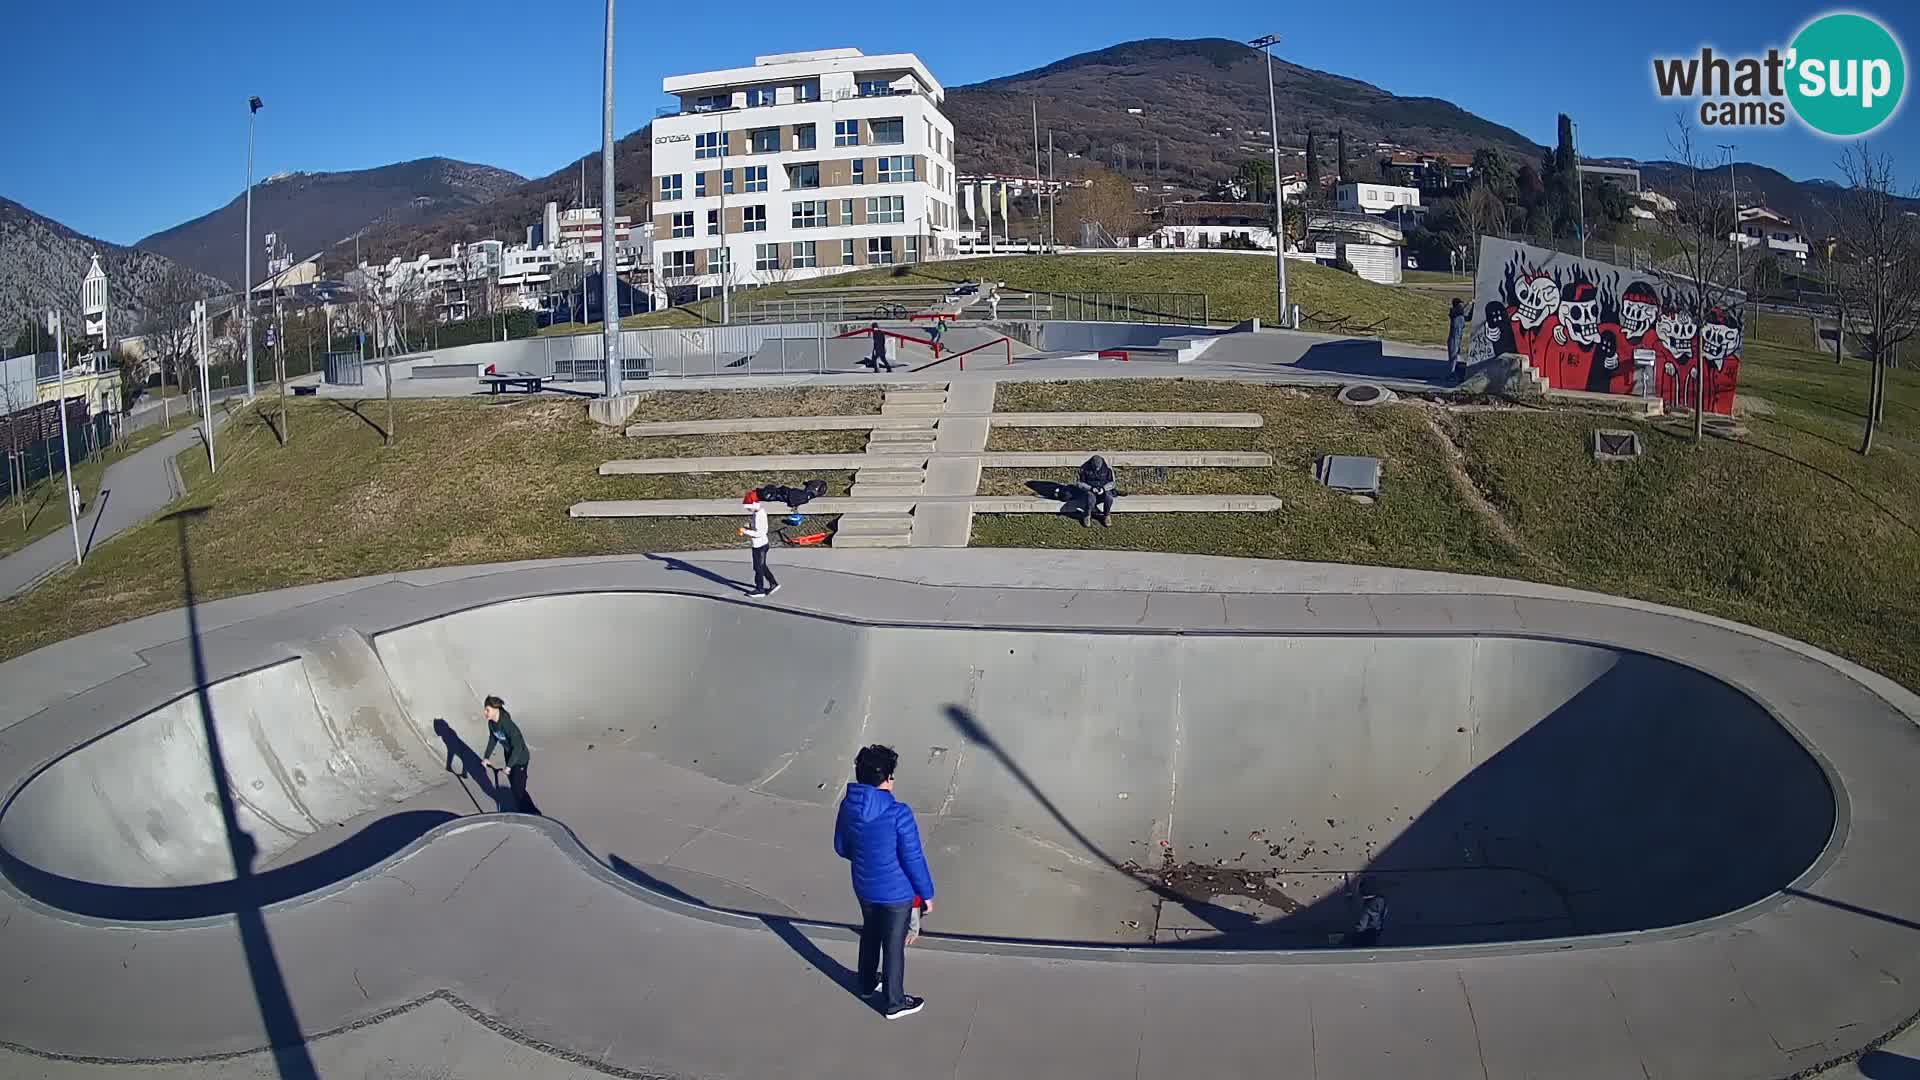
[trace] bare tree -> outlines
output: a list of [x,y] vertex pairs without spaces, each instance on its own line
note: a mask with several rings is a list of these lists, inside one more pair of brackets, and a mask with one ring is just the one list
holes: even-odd
[[395,438],[393,396],[393,357],[408,350],[407,326],[418,316],[420,307],[428,301],[429,289],[424,273],[417,269],[404,271],[388,280],[383,293],[383,305],[388,323],[394,329],[396,352],[390,355],[384,369],[384,388],[386,404],[386,424],[383,433],[384,445],[391,448]]
[[1490,234],[1504,234],[1507,229],[1507,206],[1491,189],[1488,183],[1481,181],[1475,183],[1468,195],[1460,202],[1459,211],[1460,220],[1468,230],[1468,268],[1472,269],[1477,258],[1479,242],[1482,236]]
[[1675,188],[1668,192],[1673,208],[1660,213],[1658,220],[1677,249],[1665,267],[1656,271],[1691,318],[1694,326],[1693,353],[1697,375],[1694,426],[1695,444],[1703,441],[1707,375],[1703,362],[1700,334],[1711,312],[1725,304],[1733,292],[1721,284],[1733,267],[1732,230],[1735,215],[1724,190],[1712,182],[1712,164],[1703,158],[1685,112],[1676,117],[1675,127],[1668,140],[1672,159],[1684,167]]
[[10,485],[13,489],[21,517],[21,528],[24,533],[28,524],[25,495],[26,465],[25,451],[21,444],[21,419],[17,414],[31,404],[30,396],[32,392],[11,380],[0,378],[0,407],[4,407]]
[[1116,172],[1093,169],[1089,186],[1071,190],[1056,211],[1057,216],[1064,219],[1064,229],[1071,237],[1087,230],[1089,226],[1114,238],[1133,235],[1140,224],[1140,201],[1130,182]]
[[1860,454],[1870,453],[1877,425],[1884,420],[1886,369],[1897,362],[1897,349],[1920,329],[1920,222],[1898,204],[1897,179],[1892,154],[1875,154],[1863,142],[1850,146],[1838,163],[1847,184],[1836,215],[1837,256],[1830,260],[1844,311],[1856,311],[1867,327],[1866,351],[1871,363],[1867,413]]

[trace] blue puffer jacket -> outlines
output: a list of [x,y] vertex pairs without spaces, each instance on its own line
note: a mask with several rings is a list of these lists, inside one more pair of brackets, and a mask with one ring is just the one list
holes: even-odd
[[834,840],[836,853],[851,861],[852,886],[857,899],[867,903],[906,904],[916,896],[926,899],[934,898],[934,885],[924,857],[915,815],[907,804],[895,800],[891,793],[868,784],[850,783],[839,809]]

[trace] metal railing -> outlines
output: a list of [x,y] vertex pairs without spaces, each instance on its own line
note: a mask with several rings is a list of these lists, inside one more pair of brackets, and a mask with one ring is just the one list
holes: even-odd
[[[1109,292],[1075,293],[1032,292],[1027,294],[1029,317],[1069,321],[1142,323],[1184,325],[1208,325],[1210,321],[1208,294],[1165,292]],[[1010,319],[1021,319],[1023,309],[1015,292],[1000,301],[1000,317]]]

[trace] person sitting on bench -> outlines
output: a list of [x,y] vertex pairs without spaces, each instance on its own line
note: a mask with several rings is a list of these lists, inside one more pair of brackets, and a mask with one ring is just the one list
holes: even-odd
[[1102,456],[1094,455],[1081,466],[1075,486],[1078,494],[1076,502],[1081,508],[1080,517],[1083,527],[1089,527],[1096,515],[1103,527],[1108,527],[1116,490],[1113,471]]

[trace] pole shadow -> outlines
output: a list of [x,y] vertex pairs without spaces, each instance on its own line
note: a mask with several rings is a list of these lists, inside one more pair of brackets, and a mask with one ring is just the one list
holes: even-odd
[[331,399],[339,409],[352,415],[381,436],[384,442],[387,437],[387,432],[379,423],[366,415],[362,410],[363,402],[358,401],[350,402],[344,399],[334,398]]
[[[207,514],[203,506],[167,514],[176,525],[195,689],[217,802],[234,866],[234,881],[244,895],[255,876],[254,864],[259,853],[257,841],[240,826],[236,799],[225,763],[211,702],[210,684],[199,627],[192,573],[188,529],[189,523]],[[319,1080],[259,904],[247,903],[234,913],[261,1017],[279,1076],[284,1080]]]
[[[431,730],[442,740],[446,750],[445,769],[462,782],[462,790],[466,791],[477,812],[484,812],[479,801],[467,789],[464,781],[471,779],[479,786],[482,795],[493,802],[497,811],[501,805],[500,796],[480,757],[443,718],[435,717]],[[456,760],[461,766],[457,773],[454,767]]]
[[102,487],[95,501],[92,520],[84,545],[84,554],[90,555],[96,542],[101,521],[111,495],[111,489]]

